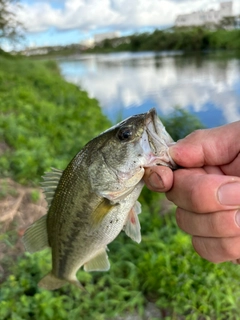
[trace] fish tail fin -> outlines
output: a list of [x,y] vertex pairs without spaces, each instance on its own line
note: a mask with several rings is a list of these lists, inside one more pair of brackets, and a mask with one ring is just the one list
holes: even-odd
[[75,276],[75,279],[61,279],[53,275],[52,272],[49,272],[46,276],[42,278],[38,284],[39,287],[49,290],[55,290],[60,288],[65,285],[65,284],[70,283],[83,290],[86,291],[86,290],[77,279]]

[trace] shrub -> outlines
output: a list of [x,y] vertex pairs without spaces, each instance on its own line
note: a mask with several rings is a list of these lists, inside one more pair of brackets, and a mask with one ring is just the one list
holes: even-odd
[[51,166],[63,169],[74,155],[82,148],[85,143],[110,125],[109,121],[102,114],[97,101],[89,98],[86,92],[78,89],[75,85],[65,82],[59,73],[56,63],[52,61],[34,61],[23,59],[8,59],[0,57],[1,68],[0,73],[0,140],[6,143],[10,148],[0,157],[0,169],[1,175],[7,176],[11,175],[15,179],[21,183],[38,182],[45,170],[49,170]]

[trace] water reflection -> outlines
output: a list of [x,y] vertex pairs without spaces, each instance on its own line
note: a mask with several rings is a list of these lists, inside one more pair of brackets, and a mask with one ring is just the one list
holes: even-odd
[[215,59],[208,56],[198,57],[184,57],[180,55],[171,56],[167,55],[155,55],[150,52],[137,54],[125,53],[98,55],[83,55],[71,60],[60,60],[59,63],[63,74],[67,80],[79,85],[88,91],[91,97],[95,97],[100,101],[103,111],[111,120],[115,121],[120,117],[126,117],[133,114],[146,111],[152,107],[156,107],[160,115],[168,115],[175,106],[180,106],[197,115],[207,127],[211,127],[235,121],[240,119],[240,59]]

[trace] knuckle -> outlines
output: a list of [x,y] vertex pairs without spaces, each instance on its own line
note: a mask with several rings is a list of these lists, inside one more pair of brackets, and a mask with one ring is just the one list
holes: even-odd
[[203,238],[197,236],[193,236],[192,239],[192,244],[195,251],[202,257],[207,259],[208,254],[208,250],[206,244],[205,246],[205,241],[203,241]]
[[214,214],[209,214],[210,219],[209,220],[209,229],[214,236],[219,237],[224,236],[224,235],[226,231],[226,224],[220,219],[218,218],[221,218],[219,214],[217,213],[212,213]]
[[195,236],[193,237],[192,238],[192,244],[195,251],[203,258],[213,263],[218,263],[223,261],[222,256],[219,256],[213,248],[209,243],[208,239],[207,239],[200,237]]
[[221,239],[220,240],[220,252],[223,256],[227,257],[228,260],[231,260],[238,259],[240,254],[239,246],[236,245],[235,242],[234,238],[223,238]]
[[193,236],[192,239],[192,244],[194,248],[194,249],[202,258],[206,259],[211,262],[215,263],[219,263],[225,261],[229,261],[238,259],[240,256],[240,251],[239,246],[240,238],[207,238],[195,236]]
[[190,185],[189,200],[190,202],[194,212],[199,213],[205,213],[209,211],[209,210],[212,211],[215,204],[214,198],[213,194],[214,190],[210,184],[209,186],[209,180],[207,175],[205,175],[199,174],[193,182],[191,186]]
[[192,132],[186,137],[189,139],[193,139],[195,141],[199,140],[199,137],[201,137],[204,131],[202,129],[199,129],[195,130]]
[[202,212],[202,208],[203,204],[202,200],[199,196],[199,187],[198,189],[197,185],[192,185],[190,190],[189,199],[191,202],[191,207],[194,208],[194,212]]
[[188,212],[183,209],[182,209],[178,207],[176,210],[176,221],[179,228],[183,231],[189,234],[193,234],[191,232],[191,222],[188,215]]

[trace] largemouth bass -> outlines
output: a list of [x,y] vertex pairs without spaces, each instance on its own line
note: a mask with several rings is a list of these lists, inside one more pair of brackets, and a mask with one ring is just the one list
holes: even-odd
[[123,229],[132,240],[140,243],[141,239],[140,226],[138,215],[142,210],[137,200],[144,185],[143,177],[146,166],[163,165],[175,169],[175,164],[168,152],[168,145],[173,142],[157,115],[155,109],[151,109],[149,112],[132,116],[109,129],[92,140],[73,158],[64,171],[54,169],[44,176],[43,187],[49,207],[47,214],[38,220],[26,230],[23,239],[26,250],[32,253],[50,247],[52,251],[52,270],[39,282],[39,286],[51,290],[59,288],[68,282],[82,288],[76,277],[77,270],[83,266],[85,271],[107,271],[110,267],[106,250],[109,243],[113,241]]

